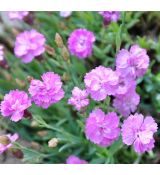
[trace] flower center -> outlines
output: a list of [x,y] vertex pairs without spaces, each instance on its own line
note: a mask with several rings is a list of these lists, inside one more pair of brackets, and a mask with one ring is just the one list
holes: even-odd
[[119,86],[124,87],[125,86],[125,82],[122,80],[119,81]]
[[10,107],[14,110],[16,110],[20,105],[19,100],[16,100],[15,104],[14,104]]
[[82,45],[82,48],[85,44],[85,39],[86,38],[82,37],[79,39],[79,43],[81,47]]

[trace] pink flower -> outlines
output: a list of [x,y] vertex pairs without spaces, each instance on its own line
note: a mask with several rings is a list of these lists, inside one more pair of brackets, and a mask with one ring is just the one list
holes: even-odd
[[104,100],[107,96],[108,95],[114,95],[116,91],[118,82],[118,76],[116,72],[112,71],[112,69],[101,66],[97,67],[90,72],[86,74],[84,80],[86,88],[86,89],[90,94],[93,99],[97,101],[99,101]]
[[93,43],[95,42],[95,37],[93,33],[85,29],[77,29],[75,30],[71,33],[69,38],[68,41],[68,46],[69,50],[71,53],[73,55],[81,59],[84,59],[91,56],[92,52]]
[[74,106],[75,106],[75,108],[79,111],[83,108],[87,106],[88,106],[89,102],[89,99],[87,98],[88,96],[88,92],[87,94],[86,90],[82,90],[77,87],[74,87],[73,91],[72,89],[72,97],[68,100],[68,104],[70,104]]
[[109,23],[113,21],[113,22],[117,22],[119,20],[120,16],[120,12],[116,11],[100,11],[99,13],[104,19],[104,24],[108,25]]
[[72,11],[60,11],[60,16],[65,18],[69,17],[72,13]]
[[88,162],[79,158],[79,157],[72,155],[68,157],[66,161],[67,164],[87,164]]
[[135,112],[140,101],[140,96],[135,92],[135,88],[130,88],[126,94],[120,95],[116,95],[116,96],[113,102],[113,105],[115,108],[116,109],[125,117],[128,117],[129,116],[131,112]]
[[133,145],[134,149],[137,153],[144,153],[145,151],[149,151],[153,149],[154,147],[154,143],[155,141],[153,137],[154,133],[158,130],[157,125],[154,120],[151,116],[147,116],[145,119],[144,116],[141,114],[137,114],[137,113],[133,115],[130,115],[124,122],[122,126],[122,135],[123,143],[127,145]]
[[126,77],[130,77],[134,78],[142,76],[145,74],[149,65],[149,58],[145,49],[140,48],[138,45],[133,45],[130,49],[130,51],[129,51],[125,49],[120,50],[117,56],[116,63],[116,70],[121,73],[122,76]]
[[16,19],[21,20],[29,14],[29,12],[27,11],[11,11],[7,12],[10,19]]
[[130,89],[136,89],[136,81],[132,78],[125,77],[121,76],[122,75],[117,72],[118,78],[118,82],[116,90],[116,93],[114,94],[119,95],[127,95],[125,94],[129,93]]
[[0,61],[3,61],[4,59],[4,48],[1,44],[0,46]]
[[29,89],[29,93],[31,94],[32,98],[32,99],[36,105],[41,106],[41,107],[46,109],[47,108],[53,104],[59,102],[64,96],[64,92],[62,88],[62,84],[61,79],[59,75],[54,73],[55,72],[46,72],[48,73],[44,73],[41,77],[43,81],[37,80],[36,79],[32,80]]
[[120,132],[120,128],[118,127],[119,123],[119,119],[116,113],[112,112],[106,114],[100,109],[94,109],[96,110],[92,111],[86,121],[85,132],[87,139],[88,139],[92,142],[102,147],[106,147],[111,145],[114,141],[118,139]]
[[4,99],[1,103],[0,109],[2,114],[2,116],[6,117],[10,117],[11,115],[11,120],[15,122],[16,122],[22,119],[24,114],[24,111],[31,106],[31,101],[28,96],[26,92],[17,90],[13,90],[8,93],[10,94],[6,94],[4,97]]
[[0,143],[0,154],[1,154],[7,150],[11,147],[12,147],[12,142],[15,142],[19,137],[20,136],[16,133],[12,135],[10,134],[6,135],[8,138],[10,142],[11,143],[5,144]]
[[45,50],[45,39],[44,35],[43,35],[35,30],[31,30],[29,31],[24,31],[24,32],[19,34],[16,39],[15,45],[14,52],[17,57],[22,59],[22,62],[27,63],[31,62],[34,58],[42,54]]

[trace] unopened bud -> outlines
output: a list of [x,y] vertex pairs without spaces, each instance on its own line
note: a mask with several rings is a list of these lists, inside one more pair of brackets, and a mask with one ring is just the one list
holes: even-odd
[[67,27],[64,22],[60,22],[59,25],[62,30],[67,30]]
[[25,87],[26,84],[24,80],[22,80],[15,78],[17,79],[15,79],[17,84],[21,87]]
[[16,28],[12,28],[11,30],[14,36],[16,36],[20,33]]
[[8,145],[10,142],[10,140],[7,136],[3,135],[4,136],[0,136],[0,144],[4,145]]
[[27,76],[27,81],[30,83],[34,78],[31,76]]
[[12,149],[12,153],[16,158],[21,159],[23,158],[23,152],[21,150],[17,149]]
[[34,12],[30,12],[27,16],[24,17],[24,20],[27,24],[32,25],[34,24],[34,18],[35,20]]
[[30,119],[32,119],[32,115],[31,112],[27,111],[29,110],[24,110],[24,117]]
[[49,133],[47,131],[43,130],[41,131],[39,131],[37,132],[38,136],[43,137],[47,135]]
[[50,47],[52,46],[46,45],[45,44],[45,49],[48,54],[54,56],[55,57],[56,56],[54,48]]
[[68,49],[64,46],[62,49],[62,56],[65,61],[69,61],[69,55],[70,57]]
[[55,41],[57,45],[59,48],[63,48],[64,45],[63,42],[62,38],[57,32],[55,36]]
[[32,141],[34,142],[31,142],[31,148],[38,150],[40,149],[40,144],[36,142]]
[[12,81],[13,77],[12,79],[11,73],[10,75],[8,72],[3,72],[3,74],[6,80],[8,81]]
[[63,81],[67,81],[71,78],[69,76],[65,71],[62,78]]
[[58,139],[56,138],[52,138],[52,139],[48,141],[48,147],[52,148],[56,147],[58,143]]
[[31,127],[36,128],[34,127],[38,127],[38,124],[34,119],[31,123]]

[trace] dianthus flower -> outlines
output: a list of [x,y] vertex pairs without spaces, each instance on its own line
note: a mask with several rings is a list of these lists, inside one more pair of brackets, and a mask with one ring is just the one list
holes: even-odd
[[29,14],[29,12],[27,11],[11,11],[7,12],[10,19],[16,19],[21,20]]
[[115,95],[123,95],[127,93],[129,93],[129,91],[134,89],[135,91],[136,87],[136,83],[135,79],[128,77],[123,77],[123,75],[122,75],[118,72],[117,71],[118,79],[118,83],[116,88],[116,92]]
[[38,80],[34,79],[32,80],[29,88],[29,92],[31,95],[32,99],[36,105],[40,106],[41,107],[46,109],[47,108],[53,104],[59,102],[64,96],[64,92],[62,88],[62,84],[61,79],[59,75],[54,73],[55,72],[46,72],[48,73],[44,73],[41,77],[43,81]]
[[72,11],[60,11],[60,16],[65,18],[69,17],[72,13]]
[[105,99],[107,95],[114,95],[116,91],[118,82],[118,77],[117,73],[112,70],[112,69],[104,67],[105,66],[100,66],[98,67],[97,67],[90,72],[86,74],[84,80],[87,92],[89,92],[92,98],[97,101],[100,101]]
[[134,149],[137,153],[144,153],[145,151],[149,151],[153,149],[154,147],[154,143],[155,141],[153,137],[154,134],[157,130],[157,125],[154,120],[151,116],[147,116],[146,118],[141,114],[135,113],[137,114],[131,115],[124,121],[124,122],[122,126],[122,135],[123,143],[127,145],[133,145]]
[[68,157],[66,161],[67,164],[88,164],[88,162],[79,158],[79,157],[72,155]]
[[94,109],[96,110],[92,111],[86,121],[85,132],[87,139],[88,139],[92,142],[102,147],[106,147],[111,145],[114,141],[118,139],[120,132],[120,128],[118,127],[119,123],[119,119],[116,113],[115,112],[111,112],[107,114],[106,114],[100,109]]
[[32,30],[28,31],[24,31],[24,32],[19,34],[16,38],[15,46],[14,51],[14,52],[17,57],[22,59],[22,62],[27,63],[31,62],[34,58],[42,54],[45,50],[45,39],[44,35],[43,35],[35,30]]
[[7,142],[5,143],[0,143],[0,154],[1,154],[7,150],[12,147],[12,143],[16,141],[19,137],[20,136],[16,133],[12,135],[10,134],[9,134],[5,136],[5,141],[3,138],[3,142]]
[[121,73],[124,77],[130,77],[134,78],[142,76],[145,74],[149,65],[149,56],[147,54],[146,50],[141,48],[137,45],[132,45],[129,51],[125,49],[120,50],[117,56],[116,61],[116,70]]
[[87,106],[88,106],[89,102],[89,99],[87,98],[88,96],[88,92],[87,94],[86,90],[82,90],[77,87],[74,87],[73,91],[72,89],[72,97],[68,100],[68,104],[70,104],[74,106],[75,106],[75,108],[79,111],[83,108]]
[[4,97],[4,99],[1,103],[0,109],[2,114],[2,116],[7,117],[11,117],[11,120],[15,122],[16,122],[22,119],[24,114],[24,111],[31,106],[31,101],[28,96],[26,92],[17,90],[13,90],[8,93],[10,94],[6,94]]
[[113,105],[115,108],[116,109],[125,117],[128,117],[129,116],[131,112],[135,112],[140,101],[140,96],[136,93],[135,88],[134,86],[134,88],[130,88],[126,94],[120,95],[116,95],[114,101],[113,100]]
[[95,37],[93,33],[85,29],[77,29],[75,30],[71,33],[69,38],[68,41],[68,47],[72,55],[76,56],[80,59],[84,59],[91,56],[92,52],[93,43],[95,42]]
[[113,21],[113,22],[117,22],[119,20],[120,16],[120,12],[116,11],[100,11],[99,14],[103,17],[104,21],[104,25],[105,23],[106,25]]

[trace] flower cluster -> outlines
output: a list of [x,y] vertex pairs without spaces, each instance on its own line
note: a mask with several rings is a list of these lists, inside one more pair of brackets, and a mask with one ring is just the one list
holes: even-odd
[[68,104],[75,106],[75,108],[79,111],[83,108],[87,106],[88,106],[89,103],[88,94],[86,90],[82,90],[77,87],[74,87],[73,91],[72,89],[72,97],[68,100]]
[[36,105],[46,109],[47,108],[51,105],[58,102],[59,101],[64,97],[64,92],[62,88],[62,84],[61,79],[59,75],[54,73],[55,72],[46,72],[48,73],[44,73],[41,77],[43,81],[38,80],[34,79],[31,81],[29,89],[29,93],[31,94],[32,100]]
[[62,83],[59,75],[54,73],[55,72],[47,72],[42,75],[42,77],[43,83],[42,81],[33,79],[30,84],[30,86],[28,90],[31,95],[31,99],[28,96],[24,91],[14,90],[10,91],[9,94],[4,95],[4,100],[1,102],[0,109],[1,112],[3,117],[11,117],[11,121],[17,122],[21,120],[23,118],[26,111],[31,105],[31,100],[38,106],[42,106],[41,107],[46,109],[47,108],[51,105],[60,101],[64,96],[64,92],[62,88]]
[[133,115],[130,115],[124,122],[122,126],[122,135],[123,143],[125,143],[127,145],[133,145],[136,152],[139,153],[144,153],[145,151],[149,151],[154,148],[154,141],[155,143],[153,136],[154,134],[157,130],[157,125],[154,120],[151,116],[147,116],[145,119],[144,116],[141,114],[137,114],[137,113]]
[[[84,107],[88,105],[89,103],[88,95],[90,95],[92,99],[96,101],[100,101],[105,100],[107,96],[114,96],[113,107],[119,111],[124,117],[128,117],[131,113],[135,112],[140,101],[140,97],[136,91],[136,78],[137,78],[145,74],[149,65],[149,58],[145,49],[140,48],[137,44],[130,47],[130,52],[124,49],[120,50],[116,58],[116,70],[112,70],[111,68],[107,68],[103,66],[99,66],[87,73],[84,78],[85,90],[81,90],[77,87],[74,88],[72,92],[72,97],[68,101],[68,103],[74,106],[79,111]],[[92,142],[102,147],[110,146],[115,140],[117,140],[120,134],[119,121],[117,114],[113,112],[106,114],[99,108],[92,111],[86,121],[85,130],[86,137]],[[149,150],[154,147],[154,140],[153,135],[156,130],[156,124],[151,117],[149,117],[153,122],[155,127],[149,137],[148,142],[143,141],[143,137],[142,140],[143,144],[137,146],[137,142],[135,141],[137,137],[137,132],[143,131],[140,124],[135,127],[141,127],[135,129],[134,133],[134,137],[131,144],[134,143],[136,152],[144,152]],[[135,128],[127,129],[128,124],[124,124],[130,122],[124,121],[122,132],[124,143],[129,145],[125,140],[131,136],[130,131]],[[146,131],[150,132],[150,128],[144,127]],[[148,121],[148,117],[145,118],[144,121]],[[133,126],[136,125],[132,120]],[[148,145],[143,145],[146,143]],[[131,117],[129,117],[129,121]],[[137,116],[137,114],[134,115]]]
[[87,139],[88,139],[94,143],[102,147],[110,146],[115,140],[117,140],[120,134],[119,121],[119,119],[116,113],[115,112],[111,112],[107,114],[106,114],[100,109],[94,109],[96,110],[92,111],[86,121],[85,132]]
[[24,91],[14,90],[13,90],[8,93],[10,94],[6,94],[4,97],[4,99],[1,103],[0,108],[1,112],[4,117],[11,117],[11,120],[15,122],[16,122],[22,119],[24,114],[24,111],[31,106],[31,101],[28,96]]
[[12,143],[16,141],[19,137],[20,136],[16,133],[12,135],[10,134],[5,135],[7,136],[2,136],[0,139],[1,139],[0,144],[0,154],[1,154],[7,150],[12,147]]
[[[133,45],[129,51],[124,49],[120,50],[116,58],[116,70],[102,66],[97,67],[85,75],[84,79],[87,95],[89,94],[93,100],[98,101],[105,100],[107,96],[114,96],[113,105],[124,117],[128,117],[131,113],[135,112],[136,109],[140,101],[140,97],[136,91],[136,78],[137,78],[145,74],[149,65],[149,58],[145,49],[140,48],[138,45]],[[113,112],[106,114],[100,109],[94,109],[90,114],[86,121],[85,130],[86,137],[92,142],[100,146],[104,147],[109,146],[116,140],[117,140],[120,134],[119,121],[117,114]],[[130,116],[123,124],[122,134],[124,143],[129,145],[134,144],[135,151],[142,153],[151,149],[154,147],[154,140],[153,135],[156,131],[157,125],[154,121],[152,117],[144,119],[144,123],[152,121],[153,125],[149,127],[146,124],[145,127],[141,125],[137,125],[134,128],[135,122],[131,121],[132,124],[129,126],[128,122],[132,117]],[[148,140],[143,142],[143,138],[140,139],[139,142],[135,141],[138,136],[138,140],[140,136],[136,134],[144,131],[142,130],[147,130],[148,133],[150,133]],[[81,99],[83,103],[84,99],[79,97],[78,99],[72,97],[72,104],[76,106],[78,100],[78,104],[81,104]],[[131,137],[131,133],[134,135],[130,144],[126,140]],[[138,120],[137,114],[135,114],[135,118]],[[76,93],[72,96],[75,96],[79,93]],[[128,126],[132,128],[127,129]],[[130,131],[133,129],[133,132]]]
[[126,92],[124,93],[120,93],[120,90],[115,96],[115,97],[113,105],[122,115],[126,117],[130,115],[131,112],[135,112],[136,109],[140,101],[140,97],[136,92],[136,78],[143,76],[146,72],[149,65],[149,57],[147,54],[146,50],[141,48],[137,45],[133,45],[132,47],[131,45],[130,51],[129,51],[125,49],[120,50],[116,58],[116,72],[118,72],[120,81],[119,85],[121,86],[121,92]]
[[21,59],[22,59],[22,62],[27,63],[31,62],[34,58],[42,54],[45,50],[45,37],[40,33],[35,30],[31,30],[29,31],[25,31],[19,34],[16,38],[14,51],[16,56]]
[[103,66],[100,66],[95,68],[85,75],[84,80],[85,86],[87,91],[90,95],[93,100],[97,101],[101,101],[105,99],[109,95],[111,95],[115,97],[114,102],[113,100],[113,105],[122,115],[126,117],[130,115],[131,112],[135,112],[136,109],[140,101],[140,97],[136,92],[136,78],[137,78],[145,74],[149,65],[149,58],[146,52],[146,50],[141,48],[137,45],[133,45],[130,50],[130,52],[124,49],[120,50],[116,58],[116,70],[112,70],[111,68],[107,68]]
[[104,21],[104,24],[107,25],[111,22],[114,21],[112,22],[117,22],[119,20],[120,16],[120,12],[116,11],[100,11],[99,14],[103,17]]
[[66,161],[67,164],[87,164],[88,162],[79,158],[79,157],[72,155],[68,157]]
[[7,12],[10,19],[16,19],[21,20],[29,14],[29,12],[27,11],[11,11]]
[[77,29],[75,30],[71,33],[69,38],[68,41],[68,47],[72,55],[73,55],[79,58],[80,59],[84,59],[91,56],[92,52],[93,43],[95,42],[95,37],[93,33],[85,29]]

